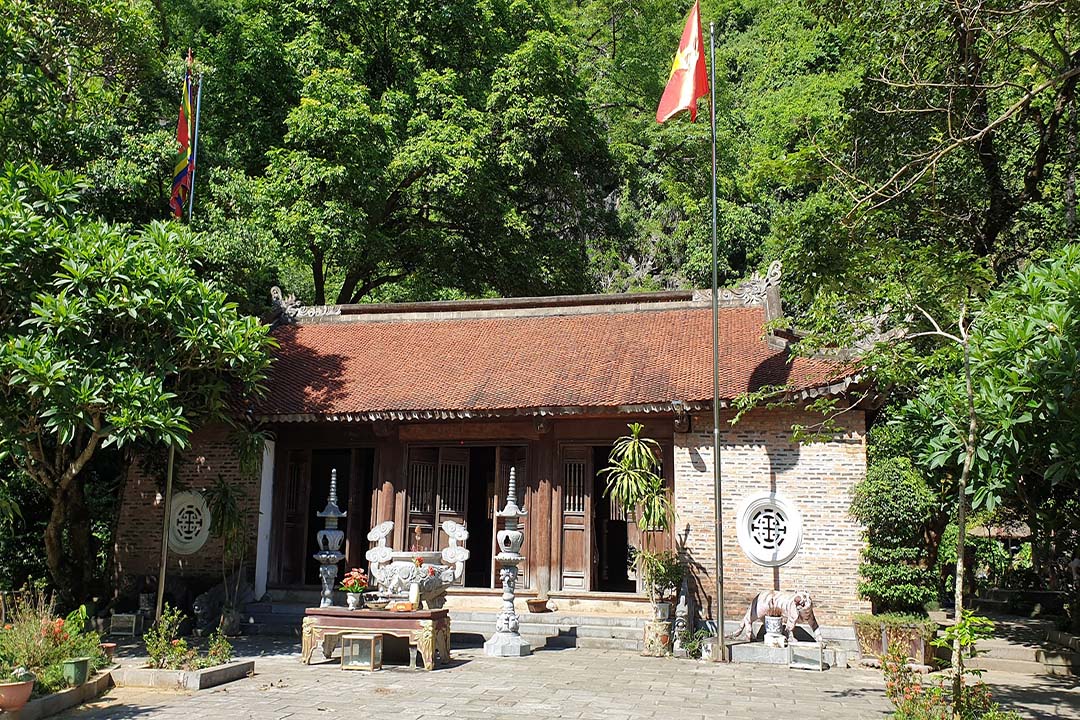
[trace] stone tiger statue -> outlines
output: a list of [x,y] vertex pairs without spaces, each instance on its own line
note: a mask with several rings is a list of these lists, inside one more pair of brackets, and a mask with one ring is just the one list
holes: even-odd
[[739,628],[731,637],[748,641],[752,639],[754,622],[763,620],[768,610],[777,608],[781,612],[785,634],[789,640],[796,625],[801,623],[809,626],[818,642],[822,640],[819,624],[814,614],[811,596],[806,590],[799,590],[794,592],[772,591],[764,591],[758,594],[750,604]]

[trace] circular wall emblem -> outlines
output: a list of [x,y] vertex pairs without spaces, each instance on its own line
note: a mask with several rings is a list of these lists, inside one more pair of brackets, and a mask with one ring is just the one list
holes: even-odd
[[801,515],[797,509],[781,496],[771,492],[761,492],[743,499],[737,510],[737,533],[740,547],[754,563],[769,567],[779,567],[791,561],[797,553],[801,544]]
[[174,494],[172,499],[171,518],[169,525],[169,547],[171,551],[184,555],[192,554],[202,548],[209,536],[211,517],[206,501],[199,492],[182,491]]

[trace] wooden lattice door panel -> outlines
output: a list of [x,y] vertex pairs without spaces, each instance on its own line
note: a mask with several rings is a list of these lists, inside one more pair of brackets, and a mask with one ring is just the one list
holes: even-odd
[[462,525],[466,525],[468,494],[470,453],[468,448],[440,448],[439,455],[437,494],[437,510],[436,525],[439,537],[437,550],[449,546],[449,539],[441,529],[442,522],[450,520]]
[[469,452],[468,448],[443,448],[419,447],[410,449],[407,474],[408,518],[406,545],[411,550],[440,550],[450,543],[440,527],[443,521],[450,520],[465,525],[468,498]]
[[299,584],[304,582],[306,557],[310,484],[310,452],[306,450],[295,450],[288,453],[285,471],[282,505],[283,509],[280,543],[278,581],[285,584]]
[[561,535],[560,572],[561,590],[590,590],[592,582],[592,490],[594,475],[590,447],[566,446],[561,449],[561,471],[558,476],[559,485],[558,506],[561,513]]
[[434,532],[436,515],[438,464],[438,448],[410,448],[407,469],[407,486],[408,520],[405,541],[407,549],[414,551],[429,550],[435,549]]

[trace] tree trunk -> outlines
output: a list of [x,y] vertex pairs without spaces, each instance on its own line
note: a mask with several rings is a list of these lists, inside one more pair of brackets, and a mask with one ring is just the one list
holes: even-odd
[[62,607],[75,607],[86,599],[89,580],[92,576],[95,557],[92,546],[91,520],[85,501],[82,476],[76,476],[68,485],[59,487],[49,493],[51,512],[44,533],[47,566]]
[[90,585],[93,579],[96,556],[93,545],[90,514],[86,504],[83,477],[80,473],[74,480],[69,490],[68,525],[68,549],[70,554],[73,579],[77,580],[78,585],[72,588],[76,604],[83,602],[91,590]]
[[65,594],[70,578],[67,568],[67,560],[63,545],[63,533],[67,519],[64,493],[58,489],[49,493],[51,505],[50,516],[44,532],[44,541],[47,565],[54,584],[61,596]]
[[[958,622],[962,621],[965,566],[967,486],[975,456],[976,446],[977,419],[974,406],[974,396],[971,369],[970,344],[965,331],[962,326],[963,342],[965,382],[968,416],[968,429],[965,445],[965,458],[958,487],[957,532],[957,557],[956,561],[954,598],[955,610],[954,620]],[[952,669],[954,674],[953,681],[953,720],[961,720],[962,711],[963,663],[962,653],[963,649],[959,635],[953,641]]]

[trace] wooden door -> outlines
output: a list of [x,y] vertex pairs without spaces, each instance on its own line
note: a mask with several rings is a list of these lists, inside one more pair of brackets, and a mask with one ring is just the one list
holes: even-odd
[[293,450],[288,453],[281,500],[283,510],[278,543],[278,582],[288,585],[300,584],[304,582],[306,539],[309,519],[308,513],[310,482],[310,450]]
[[410,447],[407,475],[408,512],[406,546],[411,550],[419,551],[440,550],[448,544],[448,540],[439,528],[442,522],[450,519],[464,525],[468,498],[469,450],[465,448]]
[[[505,507],[508,491],[510,470],[514,468],[518,495],[517,502],[520,508],[529,513],[529,499],[527,489],[527,446],[522,446],[497,447],[497,472],[493,490],[488,499],[488,517],[492,522],[491,588],[501,587],[501,582],[498,576],[498,564],[494,557],[500,550],[497,544],[497,532],[505,527],[505,520],[496,516],[495,512],[500,511]],[[528,567],[529,563],[523,563],[519,568],[518,589],[530,588]],[[529,545],[529,533],[525,532],[525,539],[520,553],[527,558],[530,558]],[[538,518],[534,519],[527,515],[523,524],[542,521]]]
[[561,516],[559,577],[561,590],[590,590],[592,586],[592,491],[594,480],[591,446],[563,446],[561,450],[561,467],[556,479],[559,485],[557,496],[558,510]]
[[468,448],[444,448],[439,449],[436,527],[439,528],[437,549],[441,549],[449,545],[449,539],[441,529],[442,523],[448,520],[455,522],[463,526],[467,525],[466,519],[467,509],[470,453]]

